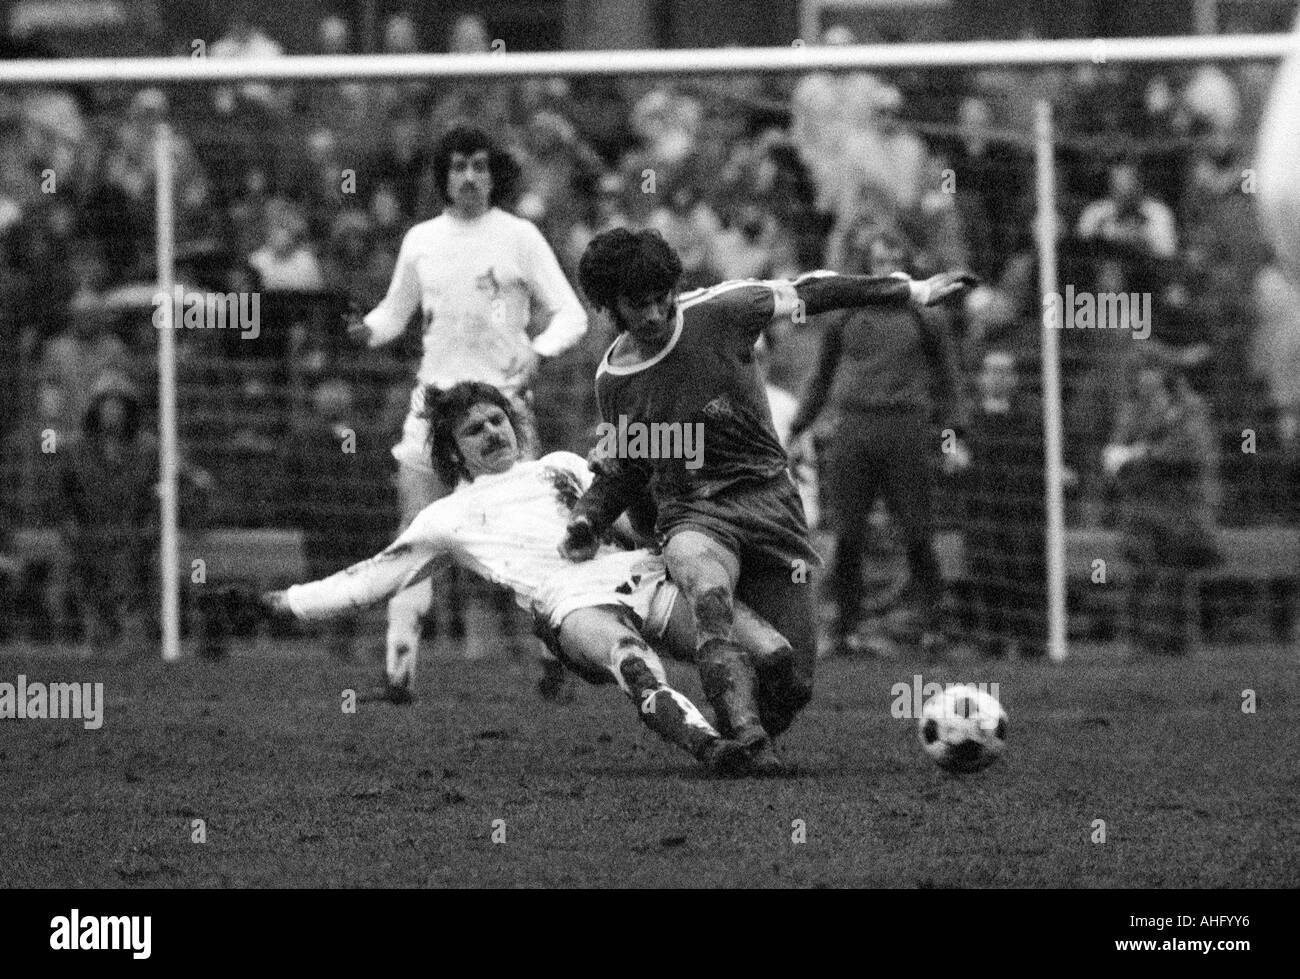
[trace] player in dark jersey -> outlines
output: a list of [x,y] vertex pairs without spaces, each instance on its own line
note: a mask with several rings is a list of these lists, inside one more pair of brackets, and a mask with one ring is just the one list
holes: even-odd
[[[816,645],[810,568],[819,563],[754,362],[754,345],[765,326],[781,316],[798,322],[817,313],[876,304],[934,304],[967,289],[975,280],[965,273],[946,273],[923,281],[814,272],[791,281],[734,281],[677,295],[682,267],[677,255],[657,232],[619,229],[596,236],[579,262],[579,284],[594,307],[608,315],[619,335],[598,367],[596,383],[604,434],[591,463],[597,476],[569,523],[560,551],[572,560],[588,559],[609,526],[648,486],[657,508],[656,530],[671,577],[690,599],[697,623],[697,661],[705,694],[717,714],[720,731],[748,746],[757,767],[775,772],[783,766],[770,744],[811,697]],[[793,653],[784,658],[756,661],[732,640],[735,595],[787,638]]]

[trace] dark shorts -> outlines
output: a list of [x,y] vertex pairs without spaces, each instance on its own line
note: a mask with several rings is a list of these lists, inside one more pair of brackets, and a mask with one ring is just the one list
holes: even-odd
[[790,568],[796,560],[806,561],[810,567],[820,566],[822,559],[812,546],[802,503],[796,486],[786,472],[765,481],[737,484],[709,498],[665,501],[659,504],[657,531],[662,543],[683,530],[696,530],[717,541],[737,556],[744,565]]

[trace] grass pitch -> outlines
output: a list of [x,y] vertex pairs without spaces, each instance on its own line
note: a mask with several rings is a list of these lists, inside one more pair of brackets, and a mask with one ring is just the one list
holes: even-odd
[[[969,661],[956,665],[834,661],[821,664],[815,701],[781,743],[798,774],[775,781],[709,779],[643,728],[615,688],[580,686],[577,704],[560,708],[537,699],[531,662],[425,657],[413,708],[365,705],[345,714],[340,693],[374,679],[376,666],[335,662],[304,642],[242,646],[227,662],[104,662],[0,651],[0,680],[105,682],[104,726],[92,732],[73,720],[0,720],[0,886],[110,887],[353,886],[849,886],[1290,887],[1300,878],[1300,677],[1295,650],[1273,647],[1201,649],[1191,659],[1125,662],[1102,650],[1082,650],[1066,665]],[[924,682],[996,682],[1011,719],[1008,755],[991,768],[973,776],[947,776],[922,755],[912,720],[896,717],[894,684],[912,685],[914,673]],[[674,665],[674,682],[703,704],[693,673]],[[1254,691],[1254,713],[1243,711],[1247,691]]]

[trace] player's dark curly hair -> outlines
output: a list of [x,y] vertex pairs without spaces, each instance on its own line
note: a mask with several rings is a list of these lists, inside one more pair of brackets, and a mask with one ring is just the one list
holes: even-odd
[[488,165],[492,180],[489,202],[490,206],[504,206],[513,202],[520,179],[520,168],[513,156],[498,144],[483,130],[467,125],[456,125],[442,136],[435,147],[432,166],[436,190],[443,199],[447,198],[449,177],[452,155],[457,152],[468,156],[485,149],[488,154]]
[[420,416],[429,422],[428,444],[433,467],[444,484],[449,487],[455,486],[466,474],[456,442],[455,429],[467,413],[476,405],[485,403],[497,406],[505,413],[518,438],[519,429],[517,416],[508,398],[494,386],[480,382],[461,382],[443,392],[432,386],[424,387],[424,409]]
[[[637,298],[661,294],[675,288],[682,274],[682,264],[677,254],[657,230],[634,231],[624,228],[616,228],[596,236],[587,247],[580,260],[578,270],[579,285],[590,302],[598,309],[613,311],[618,295]],[[616,329],[622,329],[616,320]]]

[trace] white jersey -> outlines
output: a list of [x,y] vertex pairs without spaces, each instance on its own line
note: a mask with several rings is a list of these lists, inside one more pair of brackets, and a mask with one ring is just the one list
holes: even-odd
[[628,551],[604,545],[592,561],[573,563],[557,552],[574,504],[593,478],[584,459],[570,452],[556,452],[537,460],[516,463],[509,471],[460,483],[452,493],[425,508],[400,538],[378,555],[320,581],[290,587],[285,597],[291,610],[302,620],[322,619],[379,602],[428,575],[442,563],[453,562],[513,591],[521,607],[545,615],[554,628],[573,610],[596,605],[619,604],[634,610],[645,622],[664,620],[672,600],[660,586],[666,577],[662,558],[643,549]]
[[[529,348],[541,357],[553,357],[574,345],[587,331],[586,313],[540,231],[532,223],[492,207],[478,218],[466,222],[448,212],[412,227],[403,240],[388,293],[378,307],[365,317],[373,347],[398,337],[418,307],[423,317],[423,353],[417,380],[444,390],[462,381],[482,381],[509,393],[525,382]],[[527,329],[534,316],[547,327],[530,342]]]

